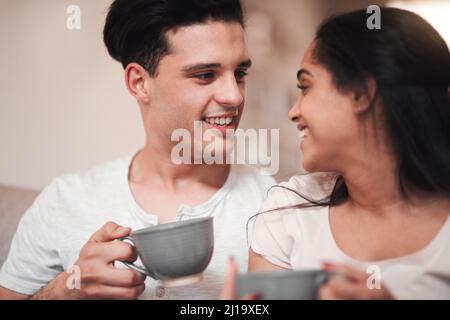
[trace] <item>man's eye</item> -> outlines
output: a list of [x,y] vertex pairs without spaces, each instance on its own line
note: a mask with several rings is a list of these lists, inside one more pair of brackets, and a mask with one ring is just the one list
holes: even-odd
[[244,79],[247,75],[248,77],[248,73],[245,71],[236,71],[236,78],[240,80]]
[[214,79],[215,75],[213,72],[203,72],[205,73],[196,74],[194,77],[199,79],[202,80],[210,80]]

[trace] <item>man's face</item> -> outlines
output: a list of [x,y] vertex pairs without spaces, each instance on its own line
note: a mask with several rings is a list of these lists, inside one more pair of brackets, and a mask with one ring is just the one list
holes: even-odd
[[246,72],[250,65],[242,26],[238,23],[216,22],[211,22],[184,27],[169,31],[166,36],[170,47],[170,54],[164,56],[159,63],[156,76],[150,79],[149,89],[150,95],[150,101],[148,111],[144,113],[144,121],[146,125],[148,139],[164,148],[170,149],[177,142],[171,142],[171,135],[174,130],[181,128],[188,129],[193,138],[194,122],[201,121],[203,132],[212,128],[219,129],[224,135],[225,129],[236,129],[239,123],[243,109],[245,98],[245,82]]

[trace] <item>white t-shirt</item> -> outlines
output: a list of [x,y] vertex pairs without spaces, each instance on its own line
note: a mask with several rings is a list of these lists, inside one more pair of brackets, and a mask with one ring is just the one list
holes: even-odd
[[[329,222],[329,206],[308,208],[283,210],[264,213],[256,217],[251,235],[251,247],[253,251],[264,256],[267,260],[276,265],[290,269],[316,269],[322,267],[322,263],[327,261],[346,264],[368,273],[368,276],[380,272],[381,282],[396,299],[450,299],[450,216],[432,241],[423,249],[413,254],[383,261],[366,262],[355,260],[344,253],[338,246],[334,239]],[[330,195],[337,179],[335,174],[318,173],[294,177],[289,181],[280,185],[296,191],[311,200],[321,200]],[[293,192],[282,188],[277,187],[271,189],[261,212],[269,210],[308,202]]]
[[[71,174],[55,179],[38,197],[22,218],[12,242],[8,257],[0,271],[0,286],[22,294],[33,295],[60,273],[72,266],[78,258],[81,249],[94,232],[107,222],[112,221],[135,230],[158,224],[157,216],[146,212],[137,204],[129,188],[128,179],[129,168],[133,157],[130,156],[95,168],[83,174]],[[146,289],[140,299],[216,299],[222,287],[227,267],[229,255],[234,257],[243,271],[247,270],[248,248],[246,234],[246,221],[259,210],[267,194],[267,190],[276,183],[272,177],[260,175],[257,169],[245,166],[233,166],[224,185],[206,202],[195,207],[181,206],[177,214],[177,220],[214,216],[215,246],[213,256],[208,267],[204,272],[202,281],[196,284],[175,288],[163,288],[161,282],[150,278],[146,278]],[[124,267],[122,263],[116,263],[116,267]]]

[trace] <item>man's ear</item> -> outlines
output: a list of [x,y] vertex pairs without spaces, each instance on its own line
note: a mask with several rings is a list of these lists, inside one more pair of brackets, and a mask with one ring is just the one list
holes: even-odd
[[147,104],[150,102],[150,76],[148,72],[140,65],[136,63],[131,63],[126,66],[125,72],[125,80],[128,90],[131,94],[133,96],[140,102]]
[[354,94],[355,104],[355,113],[360,114],[367,112],[373,105],[377,94],[377,86],[376,82],[374,78],[368,78],[364,87],[356,90]]

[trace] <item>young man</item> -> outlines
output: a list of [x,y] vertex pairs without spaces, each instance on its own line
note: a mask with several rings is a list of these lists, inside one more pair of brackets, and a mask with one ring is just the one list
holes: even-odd
[[[276,182],[271,177],[261,176],[255,170],[245,166],[233,167],[226,164],[175,164],[171,156],[174,145],[171,136],[176,129],[186,129],[194,136],[194,122],[201,123],[203,130],[215,128],[223,134],[225,129],[236,129],[244,107],[245,78],[250,62],[245,45],[242,8],[239,0],[116,0],[110,8],[104,31],[104,39],[110,54],[124,66],[127,87],[139,104],[147,139],[144,148],[133,155],[96,168],[84,174],[64,176],[55,180],[45,189],[22,219],[12,243],[8,258],[0,272],[0,298],[70,299],[109,298],[128,299],[143,298],[190,299],[212,299],[218,297],[224,279],[229,256],[233,256],[243,270],[247,267],[246,224],[249,217],[257,212],[268,188]],[[215,241],[214,254],[201,282],[183,287],[165,289],[158,281],[148,278],[144,280],[139,273],[123,267],[119,261],[136,261],[136,254],[131,245],[115,240],[128,235],[130,231],[153,225],[214,215]],[[73,279],[78,269],[81,281],[79,289]]]

